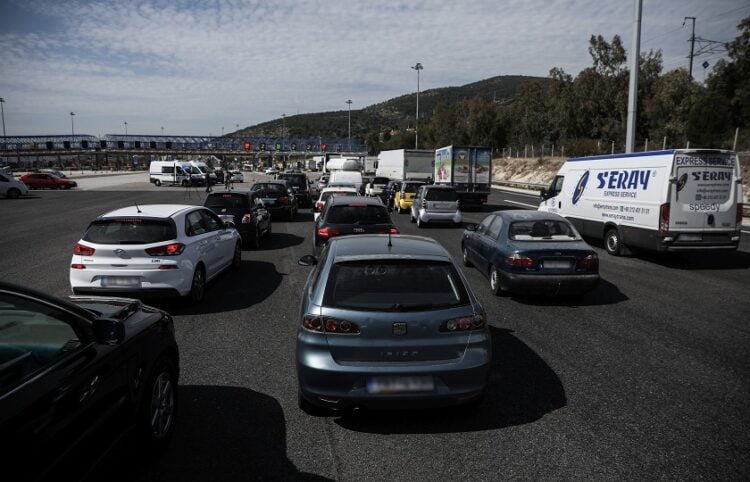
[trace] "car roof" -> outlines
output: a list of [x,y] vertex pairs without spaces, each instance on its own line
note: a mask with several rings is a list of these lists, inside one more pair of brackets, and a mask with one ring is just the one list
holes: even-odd
[[548,220],[559,220],[568,221],[563,217],[555,213],[532,210],[502,210],[491,213],[499,216],[508,221],[525,221]]
[[431,185],[429,184],[424,186],[427,189],[436,189],[447,190],[451,190],[455,191],[456,190],[454,186],[445,185],[441,185],[437,184],[438,185]]
[[416,259],[446,261],[450,261],[451,257],[444,247],[433,239],[421,236],[407,235],[363,234],[361,235],[335,237],[329,241],[331,253],[334,257],[334,262],[360,260],[389,258],[394,259]]
[[121,208],[108,212],[98,217],[101,218],[124,217],[140,217],[163,218],[171,217],[183,211],[201,208],[201,206],[192,205],[170,204],[146,204],[144,205],[134,205]]
[[252,193],[248,190],[232,189],[230,190],[225,189],[221,190],[215,190],[211,193],[209,193],[207,197],[214,197],[218,195],[230,194],[235,195],[250,196]]
[[359,191],[356,188],[343,186],[331,186],[333,187],[328,187],[324,188],[320,191],[321,193],[332,192],[353,192],[355,193]]
[[383,206],[383,205],[379,198],[368,197],[362,196],[354,196],[336,197],[334,196],[330,202],[333,203],[330,205],[350,204],[354,203],[359,204],[374,205],[379,206]]

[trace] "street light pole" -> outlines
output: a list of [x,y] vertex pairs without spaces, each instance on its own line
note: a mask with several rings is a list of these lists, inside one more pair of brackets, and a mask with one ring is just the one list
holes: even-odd
[[161,126],[161,134],[163,137],[164,133],[164,128],[165,127]]
[[4,108],[3,106],[5,102],[4,98],[0,97],[0,113],[2,116],[3,136],[4,137],[6,137],[6,132],[4,114]]
[[74,112],[70,112],[71,120],[71,134],[74,139],[75,134],[74,133],[74,118],[75,114]]
[[129,135],[128,134],[127,129],[128,124],[126,120],[124,123],[125,132],[125,136]]
[[418,62],[416,65],[411,67],[413,69],[417,71],[417,87],[416,108],[415,131],[415,149],[418,149],[418,128],[419,106],[420,79],[420,72],[423,68],[422,64]]
[[351,152],[351,106],[352,102],[350,99],[345,102],[348,104],[348,151]]

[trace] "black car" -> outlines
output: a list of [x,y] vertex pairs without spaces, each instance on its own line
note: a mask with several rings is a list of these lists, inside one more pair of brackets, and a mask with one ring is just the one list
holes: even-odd
[[232,221],[242,237],[243,245],[259,249],[263,237],[269,237],[272,231],[271,216],[264,204],[258,192],[250,191],[225,190],[211,193],[205,199],[204,206],[210,209],[225,221]]
[[172,318],[166,313],[135,300],[120,298],[75,297],[65,300],[22,287],[0,282],[0,434],[0,449],[5,477],[9,480],[78,480],[85,474],[96,468],[97,460],[103,460],[121,434],[138,434],[138,448],[152,454],[165,448],[174,433],[178,406],[177,389],[179,370],[179,359]]
[[262,200],[266,209],[273,217],[278,215],[286,217],[288,220],[292,220],[297,213],[298,209],[298,202],[296,197],[286,180],[277,180],[275,181],[264,181],[255,183],[251,188],[251,191],[257,193]]
[[299,205],[305,207],[311,207],[313,202],[311,189],[311,185],[306,175],[302,173],[285,172],[277,176],[277,180],[284,180],[288,182],[297,199]]
[[336,236],[358,234],[398,234],[399,232],[392,221],[387,209],[378,199],[361,196],[348,196],[338,197],[334,196],[328,200],[321,214],[314,223],[313,252],[317,255],[329,239]]

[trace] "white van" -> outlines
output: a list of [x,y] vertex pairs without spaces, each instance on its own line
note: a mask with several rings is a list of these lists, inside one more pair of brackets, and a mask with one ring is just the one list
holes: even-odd
[[350,184],[354,186],[357,191],[361,193],[363,192],[363,179],[361,173],[358,171],[353,171],[335,170],[330,172],[330,176],[328,181],[327,186],[346,184]]
[[149,168],[149,172],[150,182],[160,187],[163,184],[187,186],[205,184],[205,176],[199,169],[190,162],[184,161],[151,161]]
[[613,255],[627,254],[629,247],[660,251],[689,251],[711,249],[738,249],[742,217],[742,189],[738,156],[733,151],[692,149],[688,150],[671,150],[567,159],[548,189],[542,191],[542,200],[538,210],[557,213],[569,219],[584,236],[603,239],[606,250]]

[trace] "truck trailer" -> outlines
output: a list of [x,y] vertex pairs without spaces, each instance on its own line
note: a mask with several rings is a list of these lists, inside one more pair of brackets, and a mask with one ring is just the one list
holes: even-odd
[[490,147],[474,147],[446,146],[435,151],[434,160],[434,180],[435,184],[449,185],[455,187],[462,207],[469,206],[480,207],[487,202],[491,189],[492,165],[491,167],[492,152]]
[[381,151],[378,156],[376,172],[376,176],[381,177],[386,177],[392,180],[403,181],[408,179],[419,180],[427,180],[433,177],[434,155],[434,151],[430,150],[419,150],[399,149],[395,150]]

